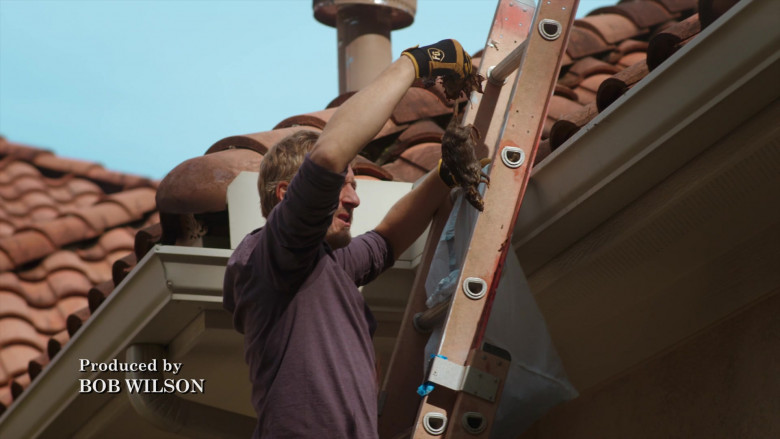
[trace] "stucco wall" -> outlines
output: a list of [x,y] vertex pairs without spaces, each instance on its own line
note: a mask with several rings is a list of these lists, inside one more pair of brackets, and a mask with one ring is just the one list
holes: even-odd
[[760,438],[780,437],[780,293],[776,290],[768,297],[649,361],[612,380],[585,391],[575,400],[554,409],[523,435],[521,439],[606,438]]

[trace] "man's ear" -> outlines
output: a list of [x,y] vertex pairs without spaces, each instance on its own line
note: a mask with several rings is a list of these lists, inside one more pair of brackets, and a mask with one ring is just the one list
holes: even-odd
[[277,202],[282,201],[284,197],[289,183],[285,181],[280,181],[282,182],[277,183],[275,190],[276,198],[277,198]]

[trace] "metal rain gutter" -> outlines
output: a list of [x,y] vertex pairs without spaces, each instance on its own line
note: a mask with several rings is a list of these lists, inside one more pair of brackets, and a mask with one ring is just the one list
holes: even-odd
[[107,362],[118,356],[133,340],[136,335],[169,303],[178,301],[208,303],[221,302],[222,281],[226,265],[232,250],[168,246],[155,246],[144,257],[66,346],[31,384],[20,397],[0,418],[0,437],[7,438],[39,437],[79,395],[78,388],[79,379],[95,377],[98,373],[78,372],[79,359],[87,358],[94,362]]
[[515,227],[513,243],[524,268],[529,275],[549,260],[718,140],[780,95],[776,78],[780,77],[780,30],[775,19],[780,13],[780,1],[743,0],[736,5],[594,119],[534,170]]

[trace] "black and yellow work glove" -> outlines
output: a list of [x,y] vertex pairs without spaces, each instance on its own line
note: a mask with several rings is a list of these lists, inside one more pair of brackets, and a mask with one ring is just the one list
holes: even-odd
[[[440,159],[437,166],[437,170],[438,174],[441,179],[448,187],[453,188],[461,186],[461,183],[457,179],[455,175],[450,171],[442,159]],[[487,157],[480,159],[480,168],[483,168],[487,165],[491,163],[491,159]]]
[[455,76],[462,79],[472,74],[473,68],[471,58],[467,52],[463,49],[459,42],[453,39],[446,39],[431,45],[420,47],[413,47],[402,52],[402,56],[408,57],[414,64],[417,78],[430,78],[440,76]]

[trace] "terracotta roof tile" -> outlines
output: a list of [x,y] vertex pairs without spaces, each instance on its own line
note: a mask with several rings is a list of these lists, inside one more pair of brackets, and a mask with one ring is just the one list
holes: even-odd
[[96,285],[115,287],[110,277],[114,261],[128,253],[133,254],[136,231],[159,219],[155,211],[155,183],[145,178],[108,171],[95,163],[58,157],[47,150],[11,143],[0,138],[0,411],[4,410],[42,370],[61,346],[69,340],[68,326],[73,332],[83,319],[89,316],[87,293]]
[[330,102],[327,104],[326,108],[334,108],[339,106],[356,93],[358,92],[356,91],[350,91],[342,94],[335,98]]
[[[157,205],[161,212],[178,214],[183,213],[197,213],[222,211],[226,209],[226,189],[230,182],[242,171],[252,171],[256,172],[259,168],[262,156],[253,150],[236,148],[232,149],[221,150],[185,161],[172,170],[161,182],[156,197]],[[286,131],[285,136],[277,136],[279,140],[299,128],[288,128],[274,131]]]
[[72,338],[75,334],[91,316],[91,313],[88,307],[84,307],[67,316],[66,322],[67,332]]
[[353,171],[356,177],[371,179],[388,181],[393,179],[393,175],[373,162],[361,156],[357,156],[356,160],[352,164]]
[[50,338],[47,343],[46,355],[51,359],[53,359],[67,343],[70,339],[70,336],[65,328],[59,332]]
[[397,124],[407,124],[421,119],[450,114],[452,113],[452,107],[448,105],[431,89],[416,87],[412,87],[407,92],[392,113],[391,119]]
[[391,163],[381,166],[393,175],[397,181],[414,182],[436,166],[441,155],[441,143],[426,142],[414,146],[405,150],[398,159]]
[[595,104],[597,103],[593,102],[584,106],[579,110],[573,113],[567,114],[553,124],[551,128],[549,137],[551,150],[553,151],[571,137],[577,130],[583,126],[599,113]]
[[573,59],[578,59],[587,56],[599,54],[608,51],[613,50],[614,46],[608,43],[595,32],[586,28],[577,26],[573,26],[570,31],[569,42],[566,51],[569,56]]
[[565,116],[581,110],[584,106],[577,102],[566,98],[554,95],[551,98],[548,109],[547,120],[543,128],[542,138],[544,139],[548,138],[553,124]]
[[207,150],[206,154],[212,153],[234,148],[239,149],[249,149],[261,154],[266,153],[269,148],[285,137],[293,133],[302,129],[308,129],[314,131],[320,131],[310,127],[306,128],[300,127],[290,127],[244,135],[231,136],[218,141]]
[[116,286],[112,279],[108,281],[102,282],[94,286],[89,290],[88,295],[88,304],[90,311],[94,312],[113,291]]
[[158,219],[155,223],[140,230],[135,234],[134,243],[134,252],[137,258],[141,259],[155,244],[159,242],[162,236],[162,227]]
[[[19,345],[26,345],[34,347],[40,351],[44,351],[48,338],[46,335],[39,333],[31,323],[24,319],[9,317],[0,320],[0,346]],[[23,369],[17,369],[9,366],[10,362],[16,360],[9,360],[4,358],[5,369],[13,374]],[[24,366],[26,368],[26,362],[30,360],[26,358]]]
[[740,0],[699,0],[699,5],[698,5],[701,23],[702,23],[702,28],[706,28],[708,26],[727,11]]
[[615,64],[621,67],[625,68],[629,67],[637,63],[642,62],[646,62],[647,54],[643,52],[632,52],[620,58]]
[[632,21],[622,15],[614,14],[603,14],[599,15],[592,15],[575,21],[575,26],[581,27],[592,31],[596,33],[606,42],[611,44],[616,43],[635,36],[642,33],[639,27]]
[[570,87],[575,87],[581,83],[584,78],[598,73],[613,74],[621,70],[614,65],[593,57],[587,56],[573,63],[567,71],[559,78],[558,83]]
[[29,361],[28,366],[28,374],[33,381],[42,371],[45,366],[49,364],[50,360],[48,353],[42,353]]
[[629,19],[640,28],[647,28],[667,22],[673,18],[672,14],[662,5],[653,1],[646,0],[642,1],[635,1],[623,2],[613,6],[605,7],[594,10],[588,15],[594,15],[608,13],[619,14]]
[[699,14],[694,15],[665,29],[654,36],[649,42],[647,50],[647,64],[651,70],[655,68],[679,49],[682,42],[699,33],[702,27],[699,18]]
[[699,0],[652,0],[661,4],[669,11],[673,13],[679,13],[690,12],[695,11],[698,5]]
[[605,79],[600,85],[597,94],[597,106],[600,112],[620,97],[630,88],[649,73],[647,63],[642,60],[625,69],[609,78]]
[[64,317],[55,309],[43,309],[31,308],[25,300],[23,296],[17,293],[13,293],[6,290],[0,290],[0,319],[7,317],[15,317],[26,320],[34,326],[37,331],[44,333],[53,333],[60,329],[64,328]]
[[607,74],[595,74],[583,80],[575,90],[579,97],[579,101],[583,106],[596,101],[596,94],[601,83],[602,82],[612,76]]
[[[10,385],[12,396],[15,399],[19,398],[19,397],[23,392],[25,388],[23,382],[18,379],[22,377],[27,374],[23,374],[18,376],[18,377],[11,381],[11,385]],[[29,383],[29,380],[26,381]]]
[[327,109],[312,113],[308,113],[303,115],[293,116],[283,120],[273,128],[275,130],[283,128],[288,128],[292,127],[305,126],[316,128],[322,130],[330,119],[337,109],[333,108],[331,109]]
[[555,85],[555,86],[553,95],[557,96],[561,96],[573,101],[578,101],[578,96],[575,91],[571,88],[565,85],[559,83]]
[[114,284],[117,285],[125,278],[137,263],[137,259],[134,253],[130,253],[119,259],[112,265],[112,279]]

